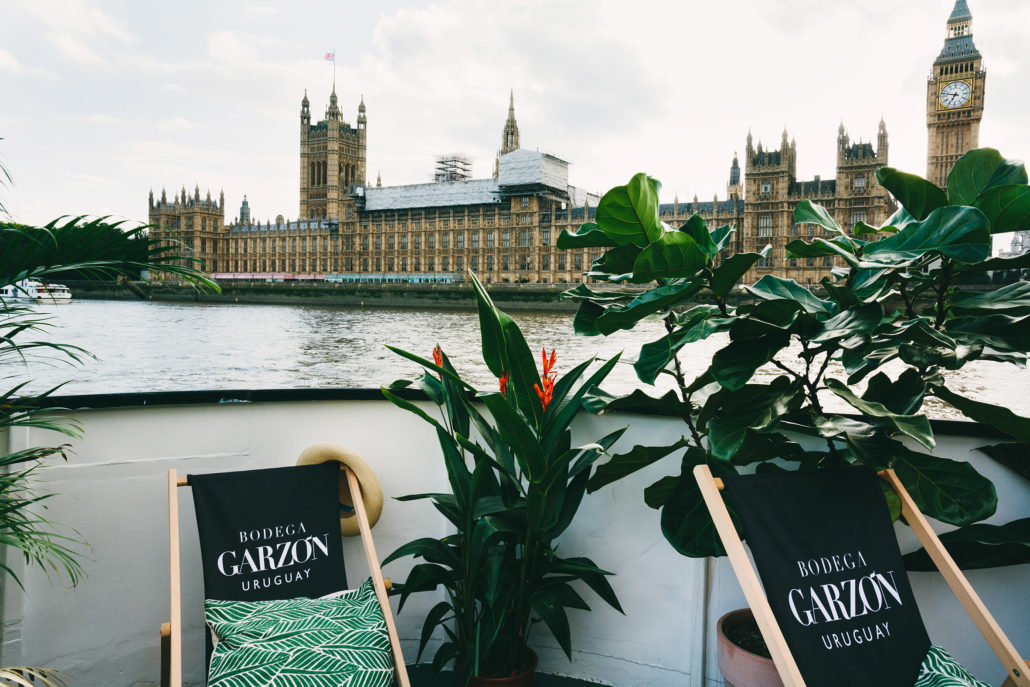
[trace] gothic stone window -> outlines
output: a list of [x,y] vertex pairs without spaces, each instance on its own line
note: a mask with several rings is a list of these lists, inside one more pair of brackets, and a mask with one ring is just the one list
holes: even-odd
[[522,247],[528,247],[530,244],[530,229],[522,229],[520,232],[520,241],[519,245]]
[[531,269],[530,264],[530,257],[527,255],[520,255],[520,264],[519,266],[521,270],[527,270]]
[[375,259],[375,271],[380,272],[382,271],[382,259],[378,257],[376,258]]
[[455,269],[459,272],[463,270],[463,256],[460,255],[455,257]]
[[866,212],[861,210],[856,210],[851,212],[851,225],[854,226],[859,222],[865,222],[866,218]]
[[541,256],[541,270],[550,270],[550,254],[545,254]]
[[501,256],[501,270],[509,270],[509,255],[505,254]]
[[486,271],[494,271],[494,256],[488,255],[486,258]]
[[473,249],[479,248],[479,231],[471,231],[470,234],[470,244]]
[[521,205],[524,209],[529,207],[530,198],[528,196],[524,196],[521,200]]
[[772,214],[764,214],[759,216],[758,227],[759,225],[758,235],[761,237],[768,237],[772,236]]
[[380,251],[382,248],[382,235],[376,235],[374,241],[375,250]]
[[441,249],[448,249],[450,242],[450,232],[441,232]]
[[469,265],[472,270],[478,270],[479,266],[478,256],[471,256],[470,259]]
[[407,272],[407,258],[405,257],[401,257],[400,260],[400,271],[403,272]]
[[486,231],[486,248],[494,248],[495,244],[495,239],[493,231]]
[[506,230],[502,232],[502,236],[501,243],[502,247],[510,247],[510,232]]
[[428,256],[426,263],[427,271],[431,272],[435,269],[434,262],[434,256]]
[[431,250],[435,249],[435,232],[431,232],[427,234],[427,239],[426,246],[427,244],[427,249]]
[[582,254],[576,254],[573,258],[574,265],[574,269],[581,270],[583,266],[583,258]]
[[420,234],[416,234],[413,239],[415,249],[421,249],[421,243],[422,243]]
[[854,178],[854,190],[857,192],[861,192],[865,191],[866,187],[866,177],[863,173],[863,175],[859,175]]
[[444,272],[449,271],[449,256],[443,256],[441,260],[441,268]]
[[408,234],[402,234],[400,238],[400,248],[405,251],[408,247]]
[[353,258],[348,257],[344,259],[344,269],[349,272],[353,270],[353,265],[354,263]]
[[395,246],[395,238],[393,234],[391,234],[390,236],[389,234],[387,241],[388,249],[390,250],[394,250]]
[[763,181],[761,184],[761,194],[771,194],[772,190],[772,183],[768,181]]
[[369,240],[368,236],[364,236],[362,237],[361,246],[362,250],[368,251],[369,247]]
[[370,271],[369,270],[369,260],[370,259],[366,258],[362,260],[362,270],[366,272]]
[[464,232],[460,231],[455,233],[455,249],[464,249]]
[[566,253],[563,252],[558,254],[557,259],[558,270],[566,270]]
[[413,271],[417,272],[421,272],[421,261],[420,257],[413,257]]
[[541,246],[550,246],[550,229],[542,229],[540,233],[541,239]]
[[392,272],[394,271],[395,267],[395,261],[393,257],[389,257],[387,261],[387,271]]

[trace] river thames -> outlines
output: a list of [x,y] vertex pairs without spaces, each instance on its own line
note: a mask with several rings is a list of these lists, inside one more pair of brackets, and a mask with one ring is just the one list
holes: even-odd
[[[483,364],[479,350],[478,318],[474,311],[428,310],[280,305],[218,304],[82,300],[63,305],[44,305],[39,308],[53,324],[45,339],[77,345],[95,355],[72,367],[57,359],[31,358],[26,365],[8,362],[0,368],[7,385],[28,379],[34,391],[64,383],[60,394],[143,392],[177,390],[301,388],[375,388],[417,374],[419,367],[386,349],[386,343],[431,359],[432,346],[439,342],[459,372],[481,389],[495,389],[497,383]],[[664,333],[659,322],[643,323],[633,330],[606,337],[579,337],[572,331],[572,313],[524,312],[514,314],[534,351],[557,349],[559,374],[592,355],[604,360],[624,350],[623,359],[602,387],[616,394],[645,386],[637,380],[631,365],[643,343],[659,338]],[[947,376],[949,388],[979,400],[1002,403],[1021,415],[1030,415],[1030,370],[1008,364],[977,362]],[[703,371],[727,339],[721,335],[687,346],[680,358],[691,377]],[[932,399],[927,410],[935,417],[962,417],[949,407]],[[758,372],[762,378],[780,373],[774,368]],[[660,380],[659,388],[670,388],[672,383]],[[849,411],[848,407],[834,404],[836,411]]]

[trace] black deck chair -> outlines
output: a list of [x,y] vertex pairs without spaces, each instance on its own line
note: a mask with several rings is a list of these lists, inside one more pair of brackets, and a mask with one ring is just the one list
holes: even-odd
[[[932,529],[892,469],[878,474],[864,468],[772,473],[714,478],[708,465],[698,465],[693,471],[717,530],[783,683],[788,687],[808,685],[913,685],[930,643],[911,592],[889,512],[876,476],[886,481],[901,500],[901,513],[1005,668],[1009,684],[1030,687],[1027,664],[1002,631]],[[756,575],[726,504],[734,509],[755,560]]]
[[355,473],[341,463],[329,461],[320,464],[179,477],[174,469],[168,471],[171,610],[170,622],[162,624],[162,686],[182,687],[182,667],[178,487],[193,487],[197,515],[206,598],[247,601],[321,597],[347,588],[340,531],[340,490],[346,485],[368,562],[375,593],[385,619],[393,655],[396,685],[410,686],[387,593],[389,580],[383,579],[362,497],[362,490]]

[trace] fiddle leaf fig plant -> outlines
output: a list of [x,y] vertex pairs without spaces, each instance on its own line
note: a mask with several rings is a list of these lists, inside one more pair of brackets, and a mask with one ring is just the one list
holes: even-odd
[[[973,361],[1024,366],[1030,346],[1030,284],[1022,281],[990,292],[967,290],[962,283],[979,272],[1030,268],[1030,255],[991,259],[992,235],[1030,228],[1030,191],[1024,166],[988,148],[968,152],[955,165],[943,190],[922,178],[885,167],[877,171],[877,179],[901,206],[881,227],[840,225],[831,211],[805,199],[795,207],[794,221],[822,226],[826,236],[786,243],[786,258],[832,257],[840,261],[818,291],[768,273],[750,285],[742,281],[769,252],[723,254],[734,227],[711,228],[696,214],[678,228],[657,219],[659,182],[640,173],[602,197],[593,222],[559,235],[558,248],[600,247],[605,249],[587,275],[598,281],[649,285],[642,294],[580,285],[562,295],[581,304],[573,323],[578,334],[608,336],[646,320],[661,320],[665,333],[642,347],[634,365],[639,380],[652,386],[662,374],[673,378],[674,390],[660,397],[639,391],[617,398],[596,388],[584,402],[590,410],[645,409],[681,417],[684,436],[669,446],[637,446],[599,466],[587,486],[590,492],[659,461],[675,461],[672,472],[644,490],[646,504],[661,511],[661,527],[670,544],[688,557],[724,554],[690,470],[703,462],[719,477],[752,465],[758,470],[829,468],[852,464],[894,469],[921,509],[933,518],[965,528],[994,514],[998,502],[994,485],[967,463],[934,454],[935,438],[924,408],[929,399],[952,406],[969,419],[992,427],[1010,440],[994,452],[1022,455],[1024,478],[1030,438],[1030,420],[998,405],[968,398],[949,385],[949,373]],[[1030,561],[1025,520],[1001,526],[977,525],[970,536],[958,534],[960,562],[970,567],[989,559],[992,565]],[[691,343],[717,336],[721,346],[705,370],[691,377],[683,364]],[[734,306],[730,295],[737,289],[750,298]]]
[[590,610],[579,592],[587,588],[616,610],[622,610],[604,571],[587,557],[559,555],[557,539],[570,526],[586,492],[593,465],[624,432],[625,427],[586,445],[573,446],[570,425],[581,409],[586,391],[603,381],[617,362],[617,356],[591,372],[592,358],[557,376],[557,352],[543,353],[540,371],[516,321],[495,307],[483,285],[470,273],[478,304],[483,362],[498,380],[498,389],[478,392],[458,374],[440,345],[434,348],[432,361],[393,347],[387,347],[424,368],[416,383],[439,411],[439,420],[395,392],[412,382],[403,379],[382,392],[392,403],[419,416],[435,428],[451,492],[410,495],[399,500],[429,499],[455,530],[441,539],[417,538],[386,557],[383,564],[409,556],[420,559],[397,589],[402,609],[410,594],[442,590],[445,597],[430,610],[423,624],[418,658],[439,626],[446,635],[432,661],[438,671],[453,659],[463,685],[473,676],[500,678],[522,672],[532,665],[529,641],[534,625],[542,621],[571,660],[572,644],[567,609]]

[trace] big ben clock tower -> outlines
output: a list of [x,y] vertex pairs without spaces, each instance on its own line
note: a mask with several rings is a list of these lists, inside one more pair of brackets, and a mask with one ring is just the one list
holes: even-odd
[[982,57],[974,45],[971,30],[972,16],[965,0],[956,0],[953,10],[947,22],[947,36],[943,49],[933,64],[933,72],[927,83],[927,125],[928,129],[927,178],[941,188],[945,188],[947,176],[955,162],[965,153],[979,145],[979,129],[984,103],[985,72],[982,67]]

